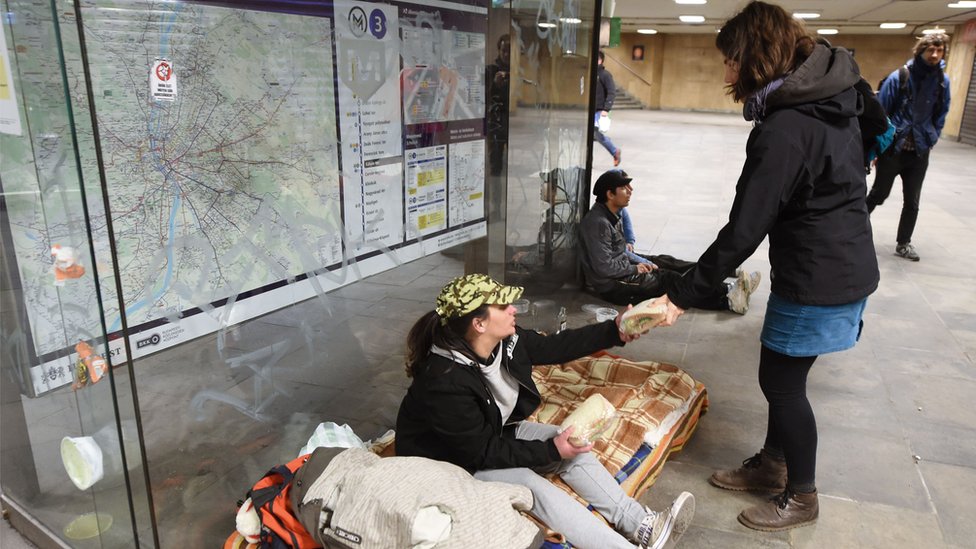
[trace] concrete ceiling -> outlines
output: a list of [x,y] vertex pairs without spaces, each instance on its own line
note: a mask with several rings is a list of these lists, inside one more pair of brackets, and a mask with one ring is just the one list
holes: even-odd
[[[842,34],[919,35],[923,29],[937,26],[950,32],[961,29],[963,23],[976,17],[976,7],[962,9],[950,8],[946,5],[956,0],[771,0],[791,12],[814,12],[822,14],[820,18],[807,20],[807,26],[812,29],[835,28]],[[622,32],[633,32],[640,28],[652,28],[661,33],[715,33],[721,24],[745,5],[746,0],[708,0],[704,5],[682,5],[669,0],[605,0],[605,12],[613,3],[613,16],[621,18]],[[706,21],[700,24],[687,24],[679,21],[678,15],[703,15]],[[903,29],[880,29],[879,24],[885,22],[907,23]]]

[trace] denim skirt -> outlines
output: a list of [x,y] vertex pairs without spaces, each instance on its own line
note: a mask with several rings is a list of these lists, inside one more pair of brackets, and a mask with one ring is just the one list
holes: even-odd
[[863,325],[862,316],[867,302],[866,298],[847,304],[827,306],[799,304],[770,293],[760,340],[764,346],[779,353],[789,356],[800,357],[813,356],[845,350],[853,347],[860,336]]

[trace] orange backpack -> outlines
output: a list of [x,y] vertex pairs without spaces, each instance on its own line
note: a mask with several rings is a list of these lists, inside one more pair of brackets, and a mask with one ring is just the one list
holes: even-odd
[[252,488],[247,494],[259,516],[262,526],[258,547],[262,549],[310,549],[321,548],[293,513],[289,499],[292,480],[295,474],[308,460],[310,453],[299,457],[283,465],[276,466],[266,473]]

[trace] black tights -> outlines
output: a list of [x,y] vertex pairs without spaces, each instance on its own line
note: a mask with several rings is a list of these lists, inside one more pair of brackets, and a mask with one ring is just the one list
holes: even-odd
[[788,485],[797,492],[812,492],[815,488],[817,437],[816,423],[813,411],[806,394],[807,374],[818,356],[802,357],[793,357],[782,354],[762,346],[759,370],[759,384],[769,405],[767,434],[765,444],[767,452],[785,457],[788,473]]

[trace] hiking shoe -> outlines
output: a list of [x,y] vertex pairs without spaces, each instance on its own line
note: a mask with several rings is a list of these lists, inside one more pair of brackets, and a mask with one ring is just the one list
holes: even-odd
[[666,510],[655,512],[646,507],[647,514],[634,535],[634,540],[640,549],[661,549],[669,540],[673,545],[688,528],[694,515],[695,507],[695,498],[690,492],[682,492]]
[[616,168],[617,165],[618,167],[621,162],[621,156],[622,152],[620,148],[617,148],[613,155],[613,164]]
[[806,493],[796,493],[787,487],[784,492],[772,498],[766,502],[747,509],[741,512],[738,517],[739,522],[748,527],[757,530],[770,532],[781,531],[812,524],[817,520],[819,512],[818,492]]
[[730,284],[727,295],[728,307],[733,312],[744,315],[748,311],[750,296],[758,287],[761,282],[761,275],[757,270],[747,275],[744,270],[738,269],[736,275],[736,280]]
[[737,491],[781,492],[786,489],[787,479],[787,469],[785,460],[773,458],[766,451],[762,451],[743,461],[742,466],[733,470],[722,470],[714,472],[709,479],[710,484],[724,489]]
[[895,254],[908,260],[916,262],[920,260],[920,257],[917,253],[914,246],[910,243],[896,245]]

